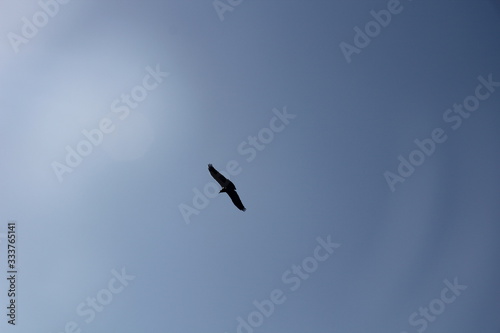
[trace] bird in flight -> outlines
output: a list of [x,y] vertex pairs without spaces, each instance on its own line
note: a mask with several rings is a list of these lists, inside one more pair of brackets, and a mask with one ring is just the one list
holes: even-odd
[[236,188],[234,184],[215,169],[212,164],[208,164],[208,169],[213,178],[223,187],[219,192],[220,193],[224,192],[228,194],[232,201],[235,206],[240,210],[245,211],[246,209],[242,203],[236,191]]

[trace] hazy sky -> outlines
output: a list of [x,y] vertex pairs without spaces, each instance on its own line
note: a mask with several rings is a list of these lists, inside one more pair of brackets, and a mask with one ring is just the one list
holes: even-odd
[[[500,43],[500,3],[486,0],[391,0],[355,1],[257,0],[129,1],[5,0],[0,5],[0,141],[2,157],[0,203],[0,331],[5,332],[175,332],[189,333],[412,332],[497,333],[499,329],[500,173]],[[206,168],[209,162],[234,181],[247,212],[237,210],[214,182]],[[16,221],[16,297],[8,297],[7,222]],[[12,298],[16,305],[15,327],[8,323],[8,306]]]

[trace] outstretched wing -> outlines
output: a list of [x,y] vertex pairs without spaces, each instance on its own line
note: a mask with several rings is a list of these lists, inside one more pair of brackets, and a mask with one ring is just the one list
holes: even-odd
[[243,211],[247,210],[246,209],[243,204],[236,191],[227,191],[227,193],[231,199],[234,205],[239,209]]
[[231,184],[233,183],[231,182],[215,169],[212,164],[208,164],[208,168],[210,173],[215,180],[223,187],[227,187],[230,183]]

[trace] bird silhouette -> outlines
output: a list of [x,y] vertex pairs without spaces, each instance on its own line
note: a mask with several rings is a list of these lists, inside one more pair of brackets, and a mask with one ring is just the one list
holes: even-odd
[[235,185],[214,168],[212,164],[208,164],[208,169],[213,178],[223,187],[219,192],[220,193],[224,192],[228,194],[232,201],[235,206],[242,211],[247,211],[243,204],[236,191]]

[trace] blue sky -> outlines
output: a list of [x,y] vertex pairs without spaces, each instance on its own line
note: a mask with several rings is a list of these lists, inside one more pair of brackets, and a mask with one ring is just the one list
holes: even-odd
[[[0,295],[2,332],[245,332],[467,332],[495,333],[500,329],[498,287],[499,222],[500,74],[500,6],[497,1],[378,1],[251,1],[247,0],[195,1],[22,1],[7,0],[0,5],[0,107],[1,182],[0,229]],[[16,221],[16,326],[8,324],[7,222]],[[248,211],[238,211],[225,194],[214,194],[216,187],[206,167],[209,162],[233,180]]]

